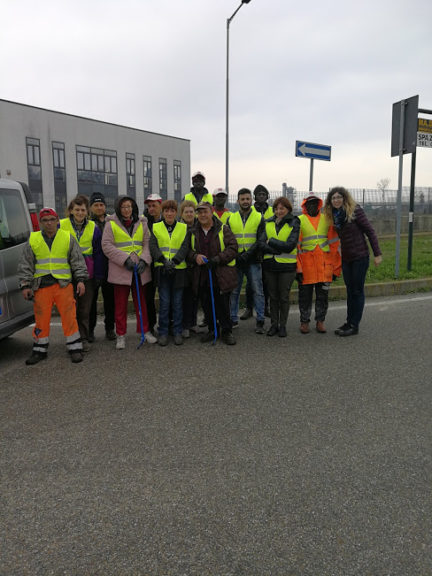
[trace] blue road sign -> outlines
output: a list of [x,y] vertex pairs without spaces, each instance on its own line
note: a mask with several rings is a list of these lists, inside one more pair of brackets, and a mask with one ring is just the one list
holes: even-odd
[[330,161],[331,159],[331,146],[317,144],[300,141],[296,141],[295,154],[298,157],[321,160]]

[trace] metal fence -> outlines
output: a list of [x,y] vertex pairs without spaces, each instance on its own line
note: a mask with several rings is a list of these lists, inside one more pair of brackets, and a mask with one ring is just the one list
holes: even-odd
[[[378,189],[370,189],[350,188],[349,191],[357,202],[364,208],[367,213],[372,213],[376,216],[383,216],[387,217],[396,211],[398,190],[388,189],[383,191]],[[416,187],[414,199],[415,205],[414,210],[416,214],[432,214],[432,188],[428,187]],[[293,203],[294,213],[301,213],[301,204],[303,200],[308,194],[308,192],[288,188],[285,194]],[[402,194],[402,213],[408,214],[410,191],[409,187],[403,187]],[[270,203],[283,194],[281,191],[270,191]],[[321,198],[324,202],[329,191],[324,192],[314,192],[314,194]]]

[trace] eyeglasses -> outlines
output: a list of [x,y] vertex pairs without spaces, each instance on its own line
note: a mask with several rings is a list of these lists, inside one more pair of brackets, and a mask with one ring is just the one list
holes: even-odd
[[337,195],[333,195],[335,196],[332,196],[331,200],[336,200],[343,199],[343,196]]
[[49,219],[44,218],[39,221],[42,223],[52,223],[57,221],[57,219],[55,218],[47,218]]

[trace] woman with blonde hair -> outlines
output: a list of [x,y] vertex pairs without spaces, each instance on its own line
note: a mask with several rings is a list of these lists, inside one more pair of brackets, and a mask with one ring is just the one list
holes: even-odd
[[330,190],[325,201],[324,213],[334,224],[340,238],[342,257],[342,270],[347,292],[347,321],[334,332],[340,336],[349,336],[358,334],[360,321],[362,317],[365,301],[364,287],[366,275],[369,265],[369,250],[366,240],[367,236],[374,255],[374,263],[377,267],[382,261],[382,255],[376,234],[364,211],[361,206],[357,204],[349,192],[344,187],[335,187]]

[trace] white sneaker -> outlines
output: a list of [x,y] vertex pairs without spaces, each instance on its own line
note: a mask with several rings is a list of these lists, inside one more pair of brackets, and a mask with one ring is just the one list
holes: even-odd
[[157,338],[149,331],[150,332],[145,333],[145,339],[149,344],[153,344],[157,343]]
[[125,336],[123,335],[117,335],[116,348],[118,350],[126,349],[125,348]]

